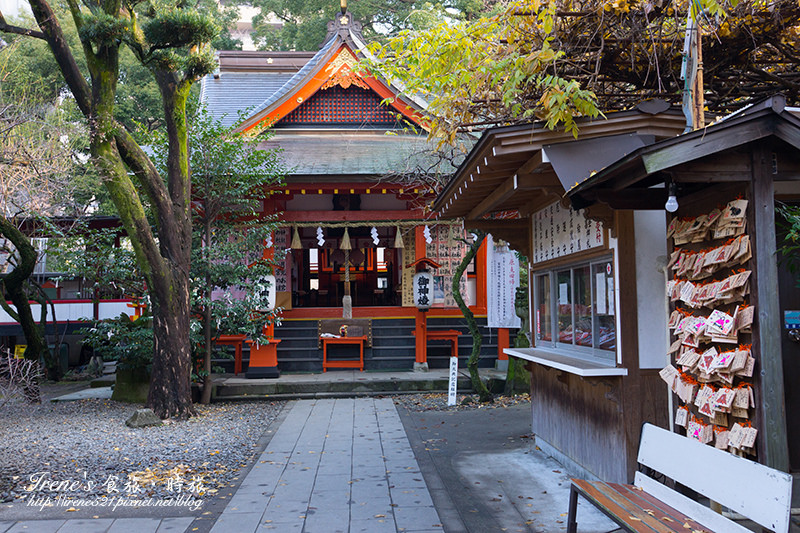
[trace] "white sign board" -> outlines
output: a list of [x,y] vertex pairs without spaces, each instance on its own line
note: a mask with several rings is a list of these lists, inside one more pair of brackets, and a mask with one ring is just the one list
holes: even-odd
[[458,357],[450,357],[449,381],[448,392],[448,406],[452,406],[456,404],[457,383],[458,373]]
[[537,263],[546,261],[605,245],[605,238],[602,223],[585,218],[582,211],[575,211],[569,208],[563,208],[558,201],[533,214],[533,255],[532,262]]
[[487,314],[488,328],[521,328],[521,322],[515,311],[515,302],[516,290],[519,286],[519,261],[515,253],[506,246],[498,246],[490,235],[486,237],[488,277],[487,275]]
[[413,291],[414,305],[421,310],[426,310],[430,308],[432,304],[434,282],[434,278],[432,274],[428,272],[417,272],[413,278]]

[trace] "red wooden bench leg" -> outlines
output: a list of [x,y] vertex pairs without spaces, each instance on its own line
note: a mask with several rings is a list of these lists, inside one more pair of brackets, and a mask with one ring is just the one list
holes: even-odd
[[578,492],[575,486],[571,485],[569,505],[568,521],[567,528],[567,533],[577,533],[577,523],[576,518],[578,498]]

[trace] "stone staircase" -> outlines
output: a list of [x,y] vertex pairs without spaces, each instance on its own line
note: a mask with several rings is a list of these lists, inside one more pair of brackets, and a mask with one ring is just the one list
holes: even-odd
[[[372,322],[372,346],[365,349],[365,371],[411,370],[415,359],[414,319],[408,318],[374,318]],[[277,350],[279,366],[282,372],[321,372],[322,352],[318,345],[317,320],[287,320],[275,329],[275,337],[281,340]],[[428,319],[428,328],[433,330],[456,329],[464,333],[459,338],[459,366],[464,368],[472,348],[472,340],[462,317],[437,318]],[[494,367],[497,356],[497,341],[496,330],[486,327],[486,318],[478,318],[478,324],[484,336],[479,364],[483,368]],[[428,360],[430,368],[445,368],[449,367],[450,345],[443,341],[429,341],[428,346]],[[215,358],[214,365],[225,369],[227,373],[233,373],[233,360]],[[250,354],[245,346],[243,357],[243,370],[247,369]],[[353,346],[340,348],[353,350]]]

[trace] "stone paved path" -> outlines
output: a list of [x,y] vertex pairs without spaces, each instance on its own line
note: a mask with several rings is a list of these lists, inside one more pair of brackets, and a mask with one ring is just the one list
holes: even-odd
[[213,527],[212,533],[271,531],[304,533],[367,532],[439,532],[443,530],[392,399],[357,399],[302,400],[295,403],[269,444]]

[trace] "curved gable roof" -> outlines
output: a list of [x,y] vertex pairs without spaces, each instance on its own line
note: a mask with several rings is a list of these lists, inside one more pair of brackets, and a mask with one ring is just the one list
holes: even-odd
[[383,99],[391,99],[391,106],[397,111],[411,121],[424,129],[425,125],[422,113],[423,106],[416,102],[410,102],[397,96],[400,92],[397,88],[373,76],[357,72],[355,67],[366,47],[358,35],[357,26],[353,24],[351,14],[347,13],[328,27],[333,31],[322,47],[307,63],[257,106],[236,130],[249,135],[256,135],[268,127],[274,124],[299,107],[318,91],[332,85],[340,84],[345,87],[352,83],[373,91]]

